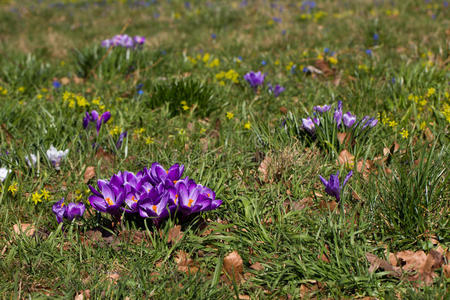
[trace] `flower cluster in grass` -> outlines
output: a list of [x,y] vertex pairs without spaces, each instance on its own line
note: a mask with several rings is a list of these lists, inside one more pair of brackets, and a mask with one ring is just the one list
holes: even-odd
[[101,46],[105,48],[116,47],[131,48],[135,48],[141,46],[145,43],[146,38],[142,36],[136,36],[132,37],[126,34],[118,34],[120,35],[115,35],[113,38],[104,40],[101,42]]
[[66,204],[64,201],[64,197],[61,200],[57,202],[52,206],[52,210],[56,217],[57,222],[59,223],[63,222],[63,219],[67,219],[67,220],[71,221],[75,218],[81,217],[84,213],[85,209],[85,205],[81,202],[77,203],[70,203]]
[[[259,71],[258,72],[250,71],[244,75],[244,79],[248,82],[252,89],[256,92],[258,91],[258,88],[263,86],[266,75],[266,74]],[[273,87],[271,83],[270,82],[268,85],[268,91],[269,93],[274,95],[274,97],[277,97],[286,89],[278,84]]]
[[372,130],[378,123],[378,118],[368,116],[358,117],[349,111],[343,113],[343,102],[339,100],[333,111],[332,106],[327,104],[320,106],[314,106],[313,111],[310,115],[301,119],[301,124],[298,123],[295,116],[291,113],[283,122],[284,128],[289,134],[294,134],[311,142],[318,141],[321,146],[330,150],[335,153],[340,149],[340,145],[356,147],[358,143],[364,145],[368,139]]
[[108,180],[98,180],[97,184],[98,190],[89,185],[92,192],[89,201],[93,208],[100,212],[107,213],[117,217],[123,213],[130,214],[136,214],[143,218],[151,218],[155,224],[159,224],[163,220],[171,216],[179,215],[186,217],[192,214],[216,209],[222,204],[221,200],[216,199],[215,192],[208,188],[197,183],[188,177],[182,178],[185,166],[177,164],[172,165],[167,171],[160,164],[155,162],[149,169],[145,168],[137,173],[122,171],[114,175]]

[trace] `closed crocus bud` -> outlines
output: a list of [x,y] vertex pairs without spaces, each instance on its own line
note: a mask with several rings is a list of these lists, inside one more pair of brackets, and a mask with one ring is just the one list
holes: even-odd
[[67,206],[65,216],[69,221],[73,220],[75,218],[81,217],[84,213],[85,209],[85,205],[81,202],[77,203],[69,203]]

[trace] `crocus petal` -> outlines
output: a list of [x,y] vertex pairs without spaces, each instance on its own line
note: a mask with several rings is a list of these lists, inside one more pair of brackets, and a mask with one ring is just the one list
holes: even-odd
[[111,114],[108,110],[107,112],[104,112],[101,117],[102,124],[104,124],[111,118]]
[[88,198],[92,207],[98,211],[102,212],[106,212],[108,204],[106,202],[103,198],[93,195],[92,195]]
[[345,178],[341,188],[343,188],[346,184],[348,180],[352,177],[353,173],[353,171],[350,171]]

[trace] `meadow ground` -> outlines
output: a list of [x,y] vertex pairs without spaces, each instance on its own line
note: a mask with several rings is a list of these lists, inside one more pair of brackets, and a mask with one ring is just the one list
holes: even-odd
[[[289,1],[52,1],[2,1],[0,7],[0,294],[5,298],[30,298],[199,299],[285,299],[311,298],[412,299],[442,299],[448,296],[450,247],[448,178],[450,109],[449,68],[450,13],[448,1],[429,0]],[[124,36],[102,43],[118,34],[146,37],[131,48]],[[175,166],[168,175],[152,163],[158,162],[166,169],[176,163],[184,165],[183,176]],[[86,208],[82,217],[68,220],[81,213],[73,203],[81,202]],[[185,175],[211,190],[184,180]],[[134,172],[110,180],[119,171]],[[111,113],[98,118],[92,110]],[[141,179],[132,175],[147,167]],[[47,151],[51,146],[68,152]],[[58,223],[53,210],[64,220]],[[133,215],[121,208],[137,210]],[[152,193],[140,192],[143,185]]]

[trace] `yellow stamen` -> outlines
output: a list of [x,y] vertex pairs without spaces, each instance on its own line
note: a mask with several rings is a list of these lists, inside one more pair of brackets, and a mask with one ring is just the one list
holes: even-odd
[[176,184],[177,182],[177,180],[173,180],[173,183]]
[[110,205],[113,205],[113,203],[111,199],[112,198],[106,197],[105,200],[108,204],[108,205],[112,206]]
[[157,213],[157,206],[155,205],[153,205],[152,208],[155,213]]
[[189,199],[188,203],[188,207],[191,207],[193,202],[195,201],[193,199]]
[[133,195],[131,199],[131,200],[135,202],[137,202],[137,200]]

